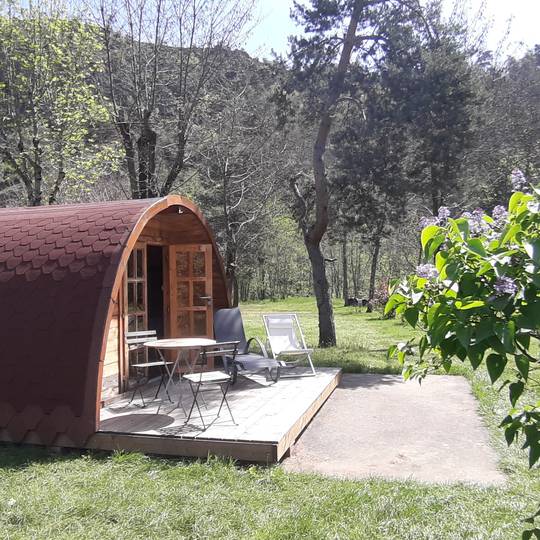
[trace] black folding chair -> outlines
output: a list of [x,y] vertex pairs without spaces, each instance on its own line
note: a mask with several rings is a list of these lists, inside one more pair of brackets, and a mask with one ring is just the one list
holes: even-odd
[[227,373],[223,371],[203,371],[204,366],[207,366],[208,358],[215,357],[231,357],[233,362],[238,350],[239,341],[232,341],[228,342],[221,342],[214,345],[202,347],[198,356],[197,362],[201,367],[200,371],[196,373],[184,374],[181,377],[189,382],[191,391],[193,395],[193,401],[188,415],[186,421],[187,424],[191,418],[194,409],[196,406],[204,431],[209,427],[205,424],[198,399],[203,397],[202,393],[207,386],[219,386],[222,396],[216,418],[220,416],[224,403],[226,406],[230,416],[234,424],[236,424],[230,407],[227,398],[227,393],[229,388],[232,383],[232,373]]
[[[233,361],[229,356],[222,357],[225,370],[231,373],[233,377],[232,384],[236,383],[236,378],[237,372],[253,373],[266,372],[267,376],[277,383],[280,376],[280,369],[281,363],[277,360],[273,358],[269,358],[265,346],[258,338],[254,337],[246,339],[241,313],[239,308],[228,308],[217,310],[214,315],[214,332],[216,340],[223,342],[237,340],[239,344],[237,356]],[[262,353],[249,352],[250,346],[254,342],[256,342]]]
[[[167,389],[166,383],[171,374],[169,367],[175,362],[168,362],[161,355],[157,361],[146,361],[133,363],[129,366],[135,369],[136,379],[133,393],[129,402],[131,405],[138,391],[140,395],[143,407],[146,407],[142,389],[148,381],[148,368],[161,367],[161,375],[158,387],[152,401],[158,397],[160,389],[164,386],[169,401],[172,401]],[[126,343],[129,353],[135,352],[139,353],[139,351],[144,350],[144,343],[157,340],[157,335],[155,330],[131,332],[126,333]]]

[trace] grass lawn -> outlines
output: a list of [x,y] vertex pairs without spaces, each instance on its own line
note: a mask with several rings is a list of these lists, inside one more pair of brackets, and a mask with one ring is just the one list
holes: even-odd
[[[0,539],[73,539],[77,538],[114,539],[192,538],[269,539],[505,539],[520,538],[521,519],[534,511],[540,499],[540,473],[528,471],[523,454],[519,450],[507,448],[496,426],[505,411],[506,396],[500,396],[487,385],[485,374],[459,369],[471,382],[494,445],[500,456],[500,465],[508,477],[507,486],[497,488],[480,488],[464,485],[445,486],[381,480],[355,481],[333,480],[312,475],[287,474],[279,467],[248,467],[213,459],[206,462],[151,458],[136,454],[82,454],[54,455],[45,450],[0,445]],[[318,365],[341,365],[346,371],[399,373],[399,367],[386,361],[384,351],[391,342],[408,337],[409,333],[398,321],[381,321],[376,314],[355,313],[354,308],[343,308],[336,302],[336,319],[339,347],[316,352],[315,359]],[[287,301],[249,304],[242,307],[249,335],[264,336],[260,313],[274,311],[294,311],[298,313],[309,343],[316,343],[317,323],[313,299],[296,299]]]

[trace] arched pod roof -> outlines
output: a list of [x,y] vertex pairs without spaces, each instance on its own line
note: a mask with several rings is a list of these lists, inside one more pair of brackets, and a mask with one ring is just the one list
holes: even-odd
[[5,429],[10,440],[21,441],[31,435],[33,441],[51,445],[60,433],[81,446],[97,428],[101,366],[105,351],[106,333],[113,305],[130,251],[147,223],[160,213],[174,211],[174,206],[180,206],[214,246],[214,259],[218,260],[214,284],[221,288],[221,297],[227,299],[224,271],[209,226],[195,204],[178,196],[164,198],[75,205],[4,209],[0,210],[0,430]]

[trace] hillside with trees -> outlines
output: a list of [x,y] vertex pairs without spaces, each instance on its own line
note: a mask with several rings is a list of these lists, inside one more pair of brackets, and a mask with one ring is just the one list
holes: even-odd
[[507,201],[511,193],[510,172],[516,168],[537,179],[540,167],[540,45],[520,57],[499,58],[486,48],[459,17],[443,18],[439,0],[424,3],[383,0],[369,3],[313,0],[309,7],[297,7],[293,15],[304,32],[291,40],[289,57],[259,61],[240,49],[252,17],[253,2],[238,0],[171,1],[100,0],[81,14],[47,1],[25,7],[9,2],[0,4],[0,200],[2,206],[60,204],[65,202],[155,197],[177,192],[195,200],[210,218],[222,250],[235,302],[317,294],[321,346],[335,344],[331,297],[360,298],[375,306],[385,301],[389,279],[411,272],[422,259],[418,236],[420,219],[448,211],[455,215],[481,207],[488,210]]

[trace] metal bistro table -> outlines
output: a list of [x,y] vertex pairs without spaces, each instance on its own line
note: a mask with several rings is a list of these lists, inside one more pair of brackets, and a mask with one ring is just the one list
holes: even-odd
[[[176,358],[172,369],[168,372],[169,378],[165,386],[165,392],[167,395],[170,384],[173,382],[174,375],[178,369],[182,361],[187,369],[188,373],[192,373],[195,367],[196,359],[192,362],[189,361],[189,351],[198,349],[205,346],[216,345],[216,340],[207,338],[169,338],[145,342],[144,347],[156,349],[161,359],[166,362],[163,351],[177,351]],[[178,403],[186,413],[185,409],[182,402],[182,394],[180,385]]]

